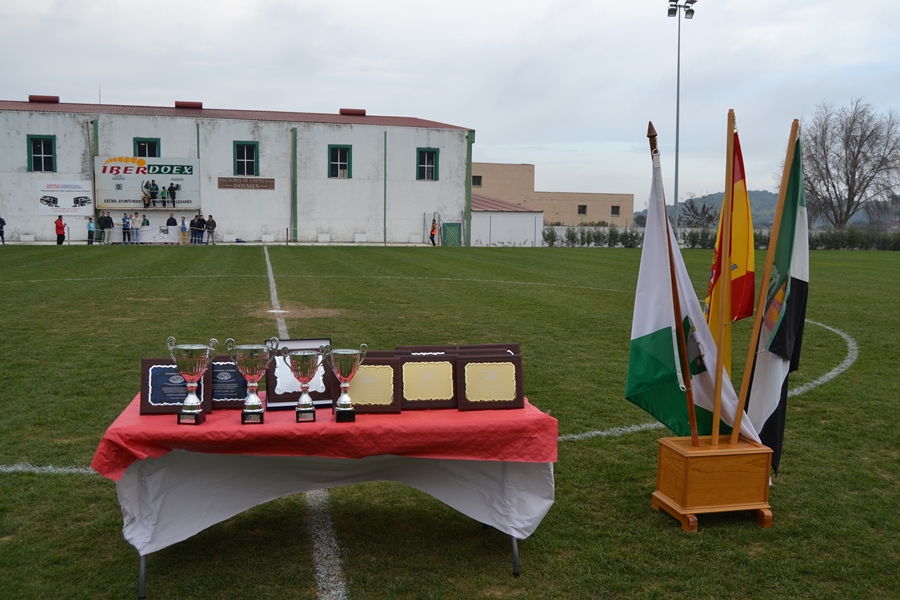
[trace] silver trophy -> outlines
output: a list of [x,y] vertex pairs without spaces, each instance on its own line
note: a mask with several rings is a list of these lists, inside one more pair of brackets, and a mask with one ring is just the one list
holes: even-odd
[[225,347],[236,368],[246,380],[248,385],[248,395],[244,402],[241,420],[242,424],[263,424],[265,412],[260,398],[257,393],[259,381],[265,373],[269,365],[276,355],[279,343],[278,338],[273,337],[264,344],[258,344],[236,345],[232,338],[227,339]]
[[355,412],[348,391],[350,382],[365,358],[367,348],[367,344],[361,344],[359,350],[347,349],[332,349],[328,346],[323,347],[323,357],[340,382],[341,394],[335,406],[335,422],[355,422]]
[[291,350],[286,347],[282,349],[282,357],[301,386],[301,394],[296,409],[296,422],[315,422],[316,418],[315,407],[308,392],[310,385],[318,370],[322,358],[322,349],[316,350],[311,349]]
[[177,369],[187,383],[188,393],[183,403],[182,409],[178,416],[178,424],[201,425],[205,420],[205,414],[202,408],[202,403],[196,392],[199,382],[203,376],[216,352],[218,344],[216,339],[210,339],[208,344],[177,344],[175,337],[168,337],[166,344],[171,358],[175,361]]

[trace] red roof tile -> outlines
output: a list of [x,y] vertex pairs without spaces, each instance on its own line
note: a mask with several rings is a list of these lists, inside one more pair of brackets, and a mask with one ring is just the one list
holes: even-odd
[[472,192],[472,211],[479,211],[506,212],[543,212],[543,211],[529,208],[503,200],[496,198]]
[[102,114],[179,117],[267,121],[356,124],[383,126],[393,126],[467,130],[468,128],[411,117],[334,114],[204,108],[182,108],[155,106],[137,106],[104,104],[52,103],[0,100],[0,110],[44,112],[77,113],[93,115]]

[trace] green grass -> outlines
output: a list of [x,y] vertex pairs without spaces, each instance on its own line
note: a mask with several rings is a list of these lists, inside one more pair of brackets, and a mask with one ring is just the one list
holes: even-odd
[[[428,496],[400,484],[374,483],[331,490],[331,509],[350,595],[354,600],[392,598],[896,598],[900,591],[900,440],[897,412],[900,336],[900,253],[813,251],[808,318],[846,332],[859,343],[859,359],[846,374],[790,401],[781,473],[770,493],[775,525],[760,530],[749,514],[701,515],[699,533],[686,535],[671,516],[651,510],[659,429],[617,437],[561,442],[556,474],[558,500],[534,535],[521,543],[522,578],[512,579],[509,537],[482,526]],[[622,249],[484,249],[269,247],[269,253],[291,337],[331,337],[337,346],[496,342],[515,341],[522,345],[526,396],[559,420],[561,434],[571,434],[649,422],[653,419],[623,399],[634,292],[641,251]],[[165,338],[261,340],[276,334],[262,247],[41,247],[5,246],[0,253],[0,311],[3,335],[0,347],[0,463],[87,467],[106,427],[138,391],[140,357],[165,355]],[[0,598],[122,598],[136,595],[137,554],[123,539],[114,483],[95,475],[0,474]],[[148,591],[151,598],[316,598],[304,497],[294,496],[263,505],[149,557]],[[807,325],[801,370],[792,376],[792,387],[813,380],[840,364],[847,352],[843,339],[819,326]],[[684,251],[696,289],[703,293],[712,251]],[[735,381],[741,376],[750,323],[735,326]]]

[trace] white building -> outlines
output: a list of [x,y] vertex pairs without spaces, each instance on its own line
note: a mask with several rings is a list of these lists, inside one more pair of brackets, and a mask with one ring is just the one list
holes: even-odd
[[473,192],[472,197],[471,246],[514,246],[539,247],[543,245],[542,235],[544,216],[543,211]]
[[[432,219],[460,230],[465,244],[471,228],[471,161],[474,130],[416,118],[365,115],[362,109],[341,109],[339,115],[203,108],[200,102],[176,102],[173,108],[62,103],[54,96],[31,96],[28,101],[0,101],[0,215],[6,219],[6,239],[55,240],[53,221],[62,213],[73,241],[86,240],[86,219],[108,209],[117,223],[123,212],[147,214],[153,226],[163,225],[170,212],[190,218],[199,212],[215,217],[219,239],[315,242],[423,243]],[[158,188],[175,186],[175,209],[169,199],[163,208],[161,192],[156,193],[156,205],[145,206],[141,196],[152,179]]]

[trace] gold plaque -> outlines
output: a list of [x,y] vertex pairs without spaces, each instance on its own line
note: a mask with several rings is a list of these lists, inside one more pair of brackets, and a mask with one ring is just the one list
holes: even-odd
[[510,362],[498,362],[494,363],[469,363],[465,365],[465,395],[468,400],[474,402],[497,401],[512,401],[516,399],[516,385],[515,366]]
[[408,401],[449,400],[454,400],[453,373],[453,364],[448,361],[430,361],[426,362],[408,362],[403,364],[403,398]]
[[390,405],[394,400],[394,368],[388,365],[371,365],[361,364],[358,369],[356,376],[351,380],[349,391],[355,405]]

